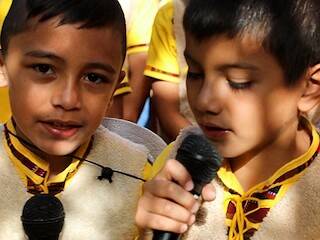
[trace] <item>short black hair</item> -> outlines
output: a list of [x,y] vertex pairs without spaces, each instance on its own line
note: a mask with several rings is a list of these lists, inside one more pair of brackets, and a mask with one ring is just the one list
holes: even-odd
[[59,25],[70,24],[80,24],[79,28],[98,28],[107,26],[111,26],[118,30],[121,36],[123,57],[124,60],[126,53],[126,27],[124,14],[118,0],[13,0],[11,7],[4,22],[1,34],[1,40],[2,54],[6,56],[10,40],[14,36],[27,30],[29,21],[34,19],[41,23],[56,17],[60,18]]
[[247,34],[256,38],[268,52],[274,56],[284,71],[286,79],[287,85],[294,85],[306,71],[308,67],[312,66],[319,63],[320,55],[320,0],[191,0],[185,11],[183,23],[186,32],[199,41],[220,35],[225,35],[231,38],[237,37],[241,37]]

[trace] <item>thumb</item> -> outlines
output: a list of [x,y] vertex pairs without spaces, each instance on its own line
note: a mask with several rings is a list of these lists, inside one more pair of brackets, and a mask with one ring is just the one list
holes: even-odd
[[213,201],[215,199],[216,195],[216,190],[213,184],[212,183],[208,183],[210,184],[205,185],[203,189],[202,190],[202,199],[205,201]]

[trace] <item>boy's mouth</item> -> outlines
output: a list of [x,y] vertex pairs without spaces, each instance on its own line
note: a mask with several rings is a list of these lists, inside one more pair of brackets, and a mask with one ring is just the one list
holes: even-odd
[[200,124],[200,126],[203,131],[208,138],[213,139],[220,139],[226,136],[229,131],[231,131],[230,129],[224,128],[214,124]]
[[45,121],[44,123],[52,125],[54,127],[64,129],[73,128],[77,128],[81,126],[81,124],[74,122],[70,121],[64,122],[66,121],[53,120],[51,121]]
[[51,135],[58,138],[67,138],[73,136],[82,126],[81,124],[73,121],[67,121],[53,120],[50,120],[46,121],[41,121],[41,122],[44,127],[49,133]]

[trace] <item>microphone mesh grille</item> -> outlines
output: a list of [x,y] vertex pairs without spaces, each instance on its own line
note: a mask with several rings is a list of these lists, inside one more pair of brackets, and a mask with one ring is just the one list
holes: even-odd
[[190,174],[192,178],[195,183],[210,183],[215,176],[222,162],[222,158],[216,149],[210,141],[203,135],[191,134],[186,137],[183,141],[179,149],[178,148],[176,159],[182,163],[186,168]]
[[59,199],[52,195],[46,194],[40,194],[32,197],[27,201],[24,207],[22,215],[22,221],[26,222],[30,221],[31,222],[43,222],[41,221],[47,222],[54,221],[60,219],[64,217],[64,212],[62,204]]

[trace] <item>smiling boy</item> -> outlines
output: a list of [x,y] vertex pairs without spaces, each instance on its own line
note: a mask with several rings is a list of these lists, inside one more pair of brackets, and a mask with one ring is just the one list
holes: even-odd
[[112,184],[97,179],[101,172],[101,168],[78,159],[86,158],[100,165],[109,167],[139,176],[146,160],[145,150],[99,126],[109,105],[116,87],[123,78],[122,66],[126,52],[125,20],[119,3],[115,0],[14,0],[3,26],[1,38],[3,68],[8,81],[12,118],[1,128],[2,136],[2,144],[0,148],[0,164],[1,174],[0,181],[3,191],[0,198],[0,239],[25,239],[20,218],[23,206],[27,199],[34,194],[42,193],[57,194],[64,206],[66,217],[61,239],[132,239],[135,234],[134,217],[135,207],[139,192],[139,181],[123,175],[115,175]]
[[[164,161],[169,156],[161,156],[155,164],[154,174],[164,165],[158,174],[144,186],[144,193],[140,199],[136,219],[138,225],[142,228],[150,228],[183,233],[195,222],[182,239],[227,239],[231,240],[256,239],[290,240],[295,239],[318,239],[320,233],[319,220],[319,185],[317,180],[320,169],[319,148],[319,135],[316,128],[303,116],[319,102],[320,60],[320,26],[320,2],[313,0],[251,0],[233,1],[205,0],[199,1],[191,0],[184,17],[184,26],[186,33],[186,45],[185,54],[189,69],[187,80],[187,90],[189,103],[201,130],[213,143],[224,158],[224,164],[219,171],[217,179],[213,181],[216,191],[216,200],[204,203],[200,212],[202,217],[194,217],[199,205],[187,190],[193,189],[190,177],[184,168],[175,160]],[[213,192],[209,184],[203,193],[205,200],[213,200]],[[182,138],[190,131],[186,129],[178,138],[172,150],[171,159]]]

